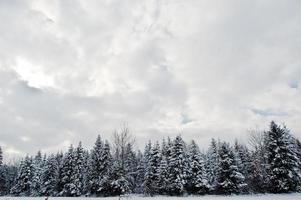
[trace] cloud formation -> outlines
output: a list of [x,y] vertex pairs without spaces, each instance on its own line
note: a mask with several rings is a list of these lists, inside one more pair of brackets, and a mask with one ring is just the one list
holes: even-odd
[[236,1],[160,0],[111,0],[99,1],[93,0],[37,1],[1,0],[0,5],[0,128],[0,143],[7,155],[14,156],[20,154],[33,153],[40,149],[44,151],[56,151],[81,140],[87,147],[91,147],[98,133],[110,140],[113,130],[127,121],[140,146],[149,139],[158,139],[180,133],[188,140],[193,138],[202,145],[206,145],[212,136],[230,140],[236,137],[243,140],[247,137],[247,129],[257,127],[266,127],[270,120],[285,122],[295,135],[301,137],[301,94],[300,90],[301,72],[301,39],[301,15],[300,10],[301,2],[297,0],[281,1],[265,0]]

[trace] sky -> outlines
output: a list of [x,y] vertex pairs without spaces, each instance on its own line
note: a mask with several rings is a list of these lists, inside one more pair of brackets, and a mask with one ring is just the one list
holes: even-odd
[[212,137],[233,142],[234,138],[246,142],[251,129],[267,130],[270,121],[274,120],[280,124],[285,123],[295,136],[301,137],[301,11],[301,1],[297,0],[218,0],[50,0],[0,0],[0,144],[7,159],[34,153],[40,150],[44,152],[55,152],[82,141],[85,147],[91,149],[98,133],[105,139],[111,140],[113,131],[122,127],[126,122],[136,139],[136,147],[141,148],[150,139],[154,140],[181,134],[186,141],[194,139],[204,150]]

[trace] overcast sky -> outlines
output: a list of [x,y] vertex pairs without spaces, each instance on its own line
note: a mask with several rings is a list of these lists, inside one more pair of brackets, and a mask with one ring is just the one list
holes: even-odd
[[0,0],[0,143],[6,156],[14,157],[28,153],[32,154],[40,149],[45,152],[55,152],[59,149],[64,149],[71,143],[76,144],[81,140],[85,147],[91,148],[98,133],[107,139],[111,139],[113,130],[127,122],[140,147],[149,139],[159,139],[181,133],[186,141],[194,138],[204,149],[212,137],[230,140],[236,137],[243,141],[247,138],[248,130],[253,128],[266,129],[271,120],[281,123],[285,123],[296,136],[301,137],[301,0],[230,0],[224,1],[204,0],[56,0],[34,1]]

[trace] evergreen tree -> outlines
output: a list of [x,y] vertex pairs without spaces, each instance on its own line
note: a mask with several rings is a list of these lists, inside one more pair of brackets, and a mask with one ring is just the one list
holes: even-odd
[[219,166],[218,170],[217,189],[217,193],[220,194],[238,194],[241,190],[242,188],[246,186],[244,182],[244,176],[238,171],[238,167],[236,165],[234,154],[227,143],[225,141],[221,146],[219,150]]
[[131,191],[134,191],[135,186],[136,188],[136,184],[137,170],[136,170],[138,163],[137,165],[137,160],[136,155],[134,151],[131,143],[128,143],[125,150],[125,160],[124,165],[126,174],[126,178],[130,184]]
[[83,174],[85,170],[84,167],[84,150],[83,150],[81,142],[80,142],[78,146],[75,150],[74,155],[74,169],[72,170],[73,174],[72,172],[71,182],[73,183],[74,187],[72,192],[73,194],[73,196],[81,196],[83,192],[84,187],[83,182],[84,174]]
[[146,170],[144,186],[145,193],[152,196],[155,194],[158,194],[160,189],[159,185],[160,175],[160,162],[161,158],[160,151],[160,147],[158,143],[156,143],[156,145],[151,149],[149,157],[149,161]]
[[55,196],[57,195],[57,191],[58,177],[58,164],[55,156],[53,155],[52,155],[47,158],[47,159],[44,166],[42,175],[41,180],[41,193],[39,193],[43,196]]
[[109,184],[110,180],[110,176],[112,164],[112,157],[110,151],[110,147],[107,141],[105,145],[104,145],[99,135],[98,136],[91,154],[90,184],[90,188],[91,194],[99,196],[107,196],[109,192],[110,185]]
[[118,162],[115,161],[113,165],[113,167],[111,177],[111,187],[110,192],[111,196],[113,196],[122,195],[127,193],[130,192],[130,184],[126,178],[126,175],[124,169],[121,164],[122,163]]
[[83,175],[83,189],[82,193],[87,196],[89,195],[89,177],[90,179],[89,175],[91,167],[90,162],[91,162],[91,158],[89,152],[90,151],[85,150],[84,153],[84,161],[83,165],[84,170]]
[[166,157],[163,155],[162,155],[159,168],[159,179],[158,186],[160,195],[161,194],[167,194],[168,190],[167,192],[168,184],[168,180],[167,182],[169,175],[168,170],[168,166]]
[[170,160],[169,167],[169,174],[170,172],[168,179],[169,183],[168,188],[168,193],[171,195],[183,195],[186,191],[185,189],[187,181],[187,176],[188,168],[187,157],[185,151],[186,150],[185,143],[181,137],[182,136],[177,136],[173,142],[172,147]]
[[0,168],[0,196],[6,196],[10,194],[11,187],[12,188],[15,184],[16,178],[18,174],[18,167],[14,166],[16,165],[9,164],[11,165],[3,164]]
[[31,187],[31,196],[40,196],[41,194],[41,185],[42,181],[41,179],[43,171],[43,165],[44,165],[42,157],[41,151],[38,151],[38,152],[33,161],[34,173],[32,182]]
[[[238,170],[245,178],[245,182],[246,184],[250,184],[250,180],[249,176],[251,173],[251,157],[250,153],[248,149],[245,145],[239,144],[237,140],[235,140],[234,149],[234,156],[236,164],[238,168]],[[240,191],[243,193],[248,193],[250,188],[249,187],[245,187]]]
[[256,151],[254,151],[252,157],[252,161],[250,164],[250,172],[248,175],[248,182],[249,188],[252,193],[262,193],[266,192],[265,168],[263,163],[262,162],[262,158],[258,156],[261,155]]
[[189,144],[188,155],[189,167],[188,180],[187,189],[189,193],[194,194],[203,194],[207,193],[210,187],[209,188],[208,180],[205,167],[204,160],[197,145],[193,139],[190,145]]
[[21,162],[18,172],[16,183],[12,189],[11,190],[11,194],[18,196],[30,196],[31,192],[31,187],[34,174],[34,170],[33,161],[32,157],[26,156],[24,160],[22,161]]
[[293,192],[297,191],[298,187],[300,183],[300,161],[297,155],[297,146],[294,139],[291,135],[288,129],[284,126],[280,126],[272,121],[270,125],[270,129],[267,133],[266,142],[267,147],[266,154],[268,164],[269,186],[270,192],[274,193]]
[[219,157],[218,154],[219,145],[217,141],[214,139],[212,139],[208,151],[206,155],[206,170],[208,179],[208,183],[210,187],[209,191],[214,192],[217,186],[217,177]]
[[72,176],[74,172],[75,166],[75,162],[74,149],[72,145],[71,145],[68,150],[63,159],[62,166],[61,176],[62,180],[61,180],[63,188],[61,192],[60,190],[60,196],[67,196],[69,197],[76,196],[76,192],[75,188],[76,188],[75,184],[73,183]]
[[145,171],[146,171],[144,167],[144,158],[142,153],[139,149],[137,155],[137,165],[136,170],[137,174],[135,179],[136,185],[133,192],[137,194],[142,194],[144,191],[144,187],[143,187]]
[[57,170],[57,181],[56,179],[57,184],[56,188],[57,196],[60,196],[60,192],[63,191],[64,186],[63,177],[63,173],[62,175],[63,170],[63,166],[64,156],[63,152],[58,152],[55,156],[56,164],[58,169]]

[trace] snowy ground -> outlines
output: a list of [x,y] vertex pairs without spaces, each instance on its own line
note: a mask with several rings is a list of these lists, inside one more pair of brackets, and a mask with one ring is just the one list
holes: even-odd
[[[251,195],[229,196],[213,196],[209,195],[205,196],[181,197],[164,197],[166,196],[150,197],[135,196],[121,197],[120,199],[123,200],[133,200],[131,199],[140,200],[178,200],[182,199],[191,200],[240,200],[291,200],[301,200],[301,193],[297,194],[284,194],[274,195],[270,194],[266,195]],[[75,198],[59,197],[50,197],[49,200],[119,200],[119,198],[119,197],[99,198],[91,198],[79,197]],[[40,197],[0,197],[0,200],[43,200],[46,198]]]

